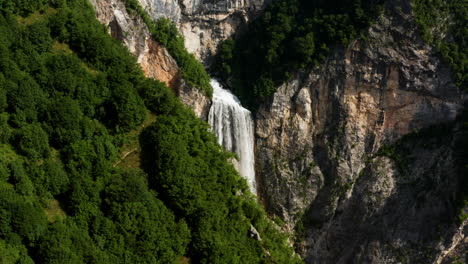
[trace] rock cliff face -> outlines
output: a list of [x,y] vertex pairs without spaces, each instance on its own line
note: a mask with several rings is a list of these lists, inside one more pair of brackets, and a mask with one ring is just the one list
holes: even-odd
[[[286,221],[286,229],[297,232],[297,249],[308,263],[449,263],[466,253],[468,246],[468,233],[467,220],[461,223],[455,220],[458,212],[454,202],[461,178],[460,166],[456,150],[460,134],[460,124],[454,121],[462,109],[467,97],[453,83],[450,70],[419,37],[412,16],[408,0],[391,0],[386,13],[368,31],[366,40],[357,40],[345,48],[337,48],[321,66],[300,72],[280,87],[268,104],[262,105],[256,115],[256,168],[259,196],[270,213],[278,215]],[[153,18],[167,17],[176,22],[186,40],[186,47],[207,64],[220,40],[227,38],[258,13],[267,1],[222,0],[214,1],[188,0],[138,0]],[[168,83],[186,104],[205,120],[211,103],[200,91],[184,84],[176,63],[165,49],[152,40],[146,27],[140,19],[129,15],[120,0],[90,0],[96,9],[99,20],[108,27],[113,36],[123,41],[137,57],[146,75]],[[449,122],[454,123],[438,134],[431,133],[429,127]],[[413,137],[404,136],[422,130]],[[397,144],[396,151],[388,146]]]
[[262,7],[270,0],[218,0],[214,1],[198,0],[139,0],[140,3],[151,16],[155,19],[165,17],[170,19],[177,24],[185,39],[185,45],[188,50],[206,63],[209,63],[212,56],[216,51],[217,45],[220,41],[225,39],[235,33],[238,29],[261,11]]
[[146,76],[152,78],[157,79],[165,83],[174,90],[177,95],[181,98],[182,102],[194,110],[195,114],[199,117],[206,120],[207,118],[211,102],[198,88],[189,86],[181,77],[181,73],[177,64],[165,48],[152,39],[147,27],[143,21],[138,17],[129,14],[121,0],[90,0],[96,11],[96,16],[101,23],[108,26],[110,34],[114,37],[122,41],[136,57]]
[[465,223],[455,224],[454,196],[459,185],[459,175],[454,152],[456,129],[446,135],[447,141],[428,148],[419,147],[422,143],[414,140],[406,143],[408,150],[408,170],[404,173],[397,169],[402,166],[393,159],[380,155],[385,146],[395,144],[402,136],[433,125],[453,121],[463,107],[464,96],[452,82],[450,70],[419,37],[411,15],[410,1],[392,1],[392,6],[368,31],[367,40],[356,40],[347,48],[335,50],[322,66],[301,72],[280,87],[269,103],[261,106],[256,116],[256,162],[260,196],[268,210],[286,220],[290,229],[299,224],[298,249],[308,263],[395,263],[407,261],[411,263],[441,263],[448,248],[459,246],[468,231]]
[[[269,0],[222,0],[218,1],[186,0],[139,0],[139,2],[153,19],[165,17],[175,22],[185,39],[185,47],[198,58],[208,64],[217,47],[218,43],[234,34],[239,28],[260,12],[262,8]],[[104,25],[108,26],[111,35],[122,41],[137,58],[146,76],[160,80],[172,87],[183,103],[193,109],[197,116],[207,121],[211,101],[197,88],[188,86],[180,77],[181,75],[177,64],[164,47],[154,41],[142,19],[128,14],[122,0],[89,0],[96,10],[97,17]]]
[[376,156],[369,158],[363,170],[351,184],[330,186],[325,185],[315,200],[307,210],[304,217],[306,229],[301,250],[308,263],[441,263],[455,248],[466,245],[465,237],[468,233],[467,221],[461,224],[456,221],[458,212],[454,206],[455,195],[460,185],[457,157],[453,150],[457,141],[457,128],[437,136],[420,134],[400,144],[398,149],[405,149],[400,161],[384,156]]

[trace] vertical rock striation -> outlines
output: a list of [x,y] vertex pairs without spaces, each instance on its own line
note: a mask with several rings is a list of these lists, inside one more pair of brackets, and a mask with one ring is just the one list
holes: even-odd
[[[259,194],[270,212],[277,214],[287,221],[290,229],[299,223],[298,249],[308,263],[397,263],[403,261],[429,263],[434,262],[438,254],[447,248],[455,229],[466,230],[466,223],[455,224],[454,198],[460,178],[454,151],[455,139],[446,141],[429,149],[421,147],[414,142],[407,143],[410,157],[408,177],[397,170],[401,165],[393,159],[377,155],[383,146],[394,144],[405,135],[430,126],[455,120],[463,107],[466,96],[453,83],[450,70],[419,37],[411,13],[409,1],[391,1],[392,7],[367,31],[367,40],[356,40],[345,48],[337,48],[320,67],[301,72],[280,87],[269,103],[261,106],[256,116],[256,160],[259,183]],[[453,129],[446,138],[454,138],[457,130]],[[432,252],[426,257],[422,256],[428,250]]]
[[216,51],[218,43],[232,35],[242,26],[258,14],[269,0],[220,0],[214,1],[192,0],[139,0],[140,3],[154,20],[165,16],[175,22],[185,39],[185,47],[198,58],[209,64],[212,56]]

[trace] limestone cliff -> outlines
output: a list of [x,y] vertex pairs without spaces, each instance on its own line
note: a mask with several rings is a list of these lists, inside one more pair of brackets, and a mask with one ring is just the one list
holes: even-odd
[[[391,0],[386,11],[367,32],[366,38],[353,41],[347,48],[335,48],[324,63],[317,67],[299,72],[280,87],[268,103],[261,106],[256,114],[256,168],[259,196],[269,212],[284,218],[288,231],[297,232],[296,249],[308,263],[450,263],[466,253],[468,246],[467,221],[456,222],[458,212],[454,202],[461,180],[460,166],[456,150],[460,137],[460,123],[455,121],[468,97],[453,82],[450,68],[436,56],[433,49],[421,40],[415,25],[409,0]],[[207,1],[195,0],[138,0],[153,18],[168,17],[176,23],[186,39],[186,47],[205,63],[209,63],[219,41],[229,37],[258,13],[267,1],[261,0],[248,1],[230,0]],[[120,0],[91,0],[102,23],[108,26],[112,35],[124,42],[135,55],[147,75],[168,83],[188,106],[205,120],[211,103],[198,90],[184,84],[176,63],[165,49],[152,40],[146,27],[140,19],[128,14]],[[452,122],[442,133],[431,135],[429,127]],[[390,146],[398,144],[398,152]]]
[[246,23],[261,11],[263,7],[269,0],[220,0],[214,1],[192,0],[139,0],[140,3],[150,15],[155,19],[162,17],[168,18],[175,22],[179,28],[185,39],[185,45],[188,50],[199,58],[207,63],[216,51],[218,43],[234,34],[239,28]]
[[210,99],[205,96],[199,88],[189,86],[181,77],[181,73],[175,61],[164,47],[152,39],[148,29],[142,19],[135,15],[129,14],[121,0],[90,0],[96,11],[96,15],[99,21],[108,27],[111,35],[116,38],[122,41],[136,57],[146,76],[152,78],[157,79],[165,83],[174,90],[177,95],[181,98],[182,102],[194,110],[195,114],[201,118],[206,120],[211,103]]
[[[261,106],[256,116],[256,163],[261,197],[269,211],[284,218],[291,230],[299,222],[298,249],[308,263],[396,263],[403,262],[440,263],[448,248],[466,244],[467,223],[455,224],[456,212],[453,206],[454,195],[457,191],[460,176],[454,156],[455,139],[429,148],[422,148],[414,142],[407,143],[411,160],[408,173],[402,176],[395,161],[376,154],[386,145],[392,145],[404,135],[437,124],[453,121],[462,108],[466,97],[453,83],[450,70],[419,37],[411,13],[410,1],[392,1],[392,5],[367,32],[367,38],[354,41],[349,47],[336,49],[320,67],[301,72],[280,87],[269,103]],[[456,128],[445,136],[452,139],[456,133]],[[451,244],[452,240],[458,241],[455,246]]]
[[[139,0],[140,4],[153,19],[164,17],[168,18],[175,22],[184,37],[186,48],[198,58],[208,63],[211,57],[216,51],[218,43],[234,34],[238,29],[261,11],[262,8],[268,0],[254,0],[250,1],[238,0],[226,0],[210,2],[198,0],[194,1],[188,0],[179,1],[175,0]],[[95,8],[98,19],[109,28],[110,33],[116,38],[122,41],[137,58],[146,76],[165,82],[172,87],[183,103],[192,108],[199,117],[206,121],[211,102],[198,88],[187,85],[181,78],[181,74],[176,62],[169,54],[166,49],[153,40],[144,22],[138,17],[127,12],[123,0],[89,0]]]

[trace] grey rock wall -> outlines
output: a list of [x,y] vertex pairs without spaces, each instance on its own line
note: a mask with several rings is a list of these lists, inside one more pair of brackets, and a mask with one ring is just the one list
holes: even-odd
[[449,142],[428,150],[420,147],[410,154],[415,161],[410,164],[410,180],[400,174],[393,159],[375,156],[384,145],[392,145],[403,136],[430,126],[455,120],[462,109],[466,96],[453,83],[449,67],[436,56],[431,48],[420,39],[414,23],[408,1],[393,1],[395,5],[367,31],[367,40],[355,40],[346,48],[337,48],[321,66],[299,73],[281,86],[270,101],[262,106],[256,116],[256,164],[261,198],[268,210],[286,220],[288,231],[299,230],[297,244],[298,250],[308,263],[406,263],[439,263],[439,258],[453,237],[453,230],[463,230],[460,234],[466,233],[466,223],[455,224],[454,196],[460,174],[454,161],[453,144]]
[[203,94],[201,90],[196,87],[189,86],[182,78],[180,70],[176,62],[165,48],[152,39],[146,24],[139,17],[133,16],[128,13],[122,0],[90,0],[96,11],[96,15],[99,21],[108,27],[111,35],[121,41],[128,47],[129,51],[135,55],[146,76],[164,82],[175,91],[183,103],[191,108],[199,118],[206,120],[211,104],[211,100]]
[[258,14],[269,0],[217,0],[213,1],[201,0],[139,0],[140,3],[154,20],[165,16],[175,22],[185,39],[185,47],[198,58],[208,64],[210,63],[212,57],[216,52],[217,46],[219,42],[231,36],[244,25]]

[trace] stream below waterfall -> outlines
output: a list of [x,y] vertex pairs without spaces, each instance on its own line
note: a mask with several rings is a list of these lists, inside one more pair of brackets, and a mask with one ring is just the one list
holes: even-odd
[[232,162],[240,174],[246,179],[253,194],[256,194],[255,166],[254,165],[255,160],[254,153],[254,124],[251,112],[247,109],[243,108],[238,98],[228,90],[222,88],[218,81],[212,79],[211,84],[214,90],[213,97],[213,102],[209,113],[208,120],[212,130],[218,139],[218,142],[227,150],[236,154],[240,160]]

